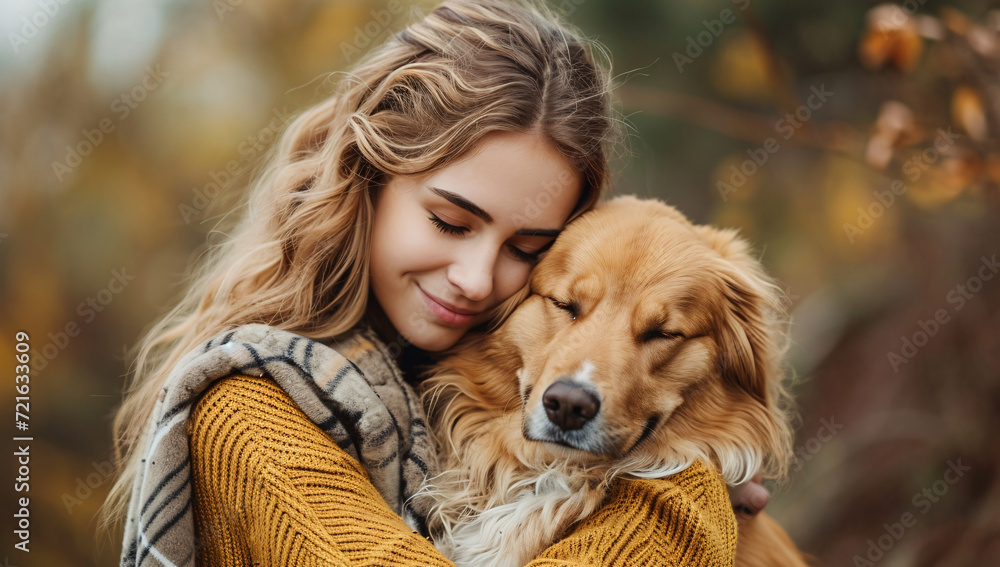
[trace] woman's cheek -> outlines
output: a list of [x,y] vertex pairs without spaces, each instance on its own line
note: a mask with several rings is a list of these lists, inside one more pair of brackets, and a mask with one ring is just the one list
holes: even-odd
[[501,263],[502,265],[498,267],[496,278],[497,278],[497,304],[501,303],[510,297],[524,286],[528,279],[530,272],[530,265],[524,262],[512,259]]
[[444,235],[428,220],[420,215],[416,215],[417,218],[409,218],[399,224],[398,238],[400,250],[405,250],[407,254],[417,254],[410,259],[419,258],[437,252],[442,246]]
[[[432,225],[428,227],[415,228],[407,237],[407,243],[406,247],[412,255],[412,259],[422,259],[429,263],[436,264],[443,258],[447,256],[450,248],[454,246],[448,235],[442,233]],[[427,220],[426,225],[432,224]]]

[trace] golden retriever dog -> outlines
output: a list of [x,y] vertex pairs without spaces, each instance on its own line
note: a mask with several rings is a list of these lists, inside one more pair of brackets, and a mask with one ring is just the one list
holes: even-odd
[[[431,499],[428,525],[437,546],[459,566],[519,567],[527,563],[601,505],[613,480],[622,475],[659,478],[684,470],[697,459],[716,468],[728,484],[742,483],[761,470],[767,478],[785,475],[792,452],[781,358],[785,336],[783,295],[734,231],[691,224],[680,212],[658,201],[625,196],[607,201],[569,224],[531,274],[529,295],[494,333],[467,336],[436,367],[423,386],[430,427],[441,451],[444,472],[430,480],[418,497]],[[761,513],[738,527],[737,556],[740,565],[806,565],[780,526]]]

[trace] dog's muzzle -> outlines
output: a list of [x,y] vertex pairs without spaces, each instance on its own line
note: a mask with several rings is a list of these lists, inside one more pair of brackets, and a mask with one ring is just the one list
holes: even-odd
[[542,403],[549,421],[563,431],[579,430],[588,422],[597,415],[600,408],[600,401],[595,395],[585,388],[577,384],[560,380],[550,385],[543,394]]
[[604,416],[601,410],[600,396],[585,385],[569,380],[558,380],[549,386],[543,394],[539,403],[531,408],[525,408],[525,418],[523,424],[523,435],[527,440],[550,442],[591,453],[602,454],[607,453],[609,442],[604,432]]

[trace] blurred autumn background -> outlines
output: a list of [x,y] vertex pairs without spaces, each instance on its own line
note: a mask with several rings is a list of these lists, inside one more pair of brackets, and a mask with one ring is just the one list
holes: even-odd
[[[1000,283],[1000,144],[1000,3],[967,1],[902,3],[693,0],[565,0],[566,16],[612,52],[621,109],[631,126],[628,147],[618,161],[615,192],[661,197],[699,221],[741,229],[793,301],[792,351],[801,415],[796,444],[799,461],[789,482],[772,487],[771,512],[820,565],[1000,565]],[[114,565],[121,539],[97,537],[95,514],[110,484],[110,419],[119,402],[128,362],[123,353],[178,298],[185,275],[238,203],[243,189],[287,119],[329,92],[329,84],[374,44],[434,7],[434,2],[223,0],[28,0],[3,3],[0,14],[5,43],[0,49],[0,336],[3,416],[14,414],[14,333],[29,332],[32,346],[31,403],[30,554],[14,550],[15,463],[8,435],[4,440],[2,542],[5,565]]]

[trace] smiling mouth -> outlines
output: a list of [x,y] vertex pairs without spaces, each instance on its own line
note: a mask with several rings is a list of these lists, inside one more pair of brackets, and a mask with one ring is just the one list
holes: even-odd
[[[538,428],[532,426],[526,421],[522,421],[521,430],[522,438],[528,441],[556,445],[579,453],[573,460],[583,459],[587,460],[595,456],[606,458],[613,455],[602,441],[598,432],[592,430],[587,432],[576,430],[566,432],[555,430],[555,426]],[[583,457],[588,454],[592,457]]]
[[556,438],[542,438],[534,436],[528,431],[526,427],[522,427],[522,437],[528,441],[544,443],[549,443],[576,450],[581,451],[586,451],[572,444],[567,440]]
[[549,443],[561,446],[567,448],[572,449],[577,451],[588,452],[568,442],[563,440],[546,440],[528,439],[537,442]]
[[565,438],[560,435],[554,437],[540,438],[532,436],[526,430],[522,430],[522,435],[524,439],[528,441],[553,445],[574,451],[571,459],[575,462],[591,462],[593,459],[604,460],[618,456],[613,452],[609,451],[598,442],[585,440],[574,440]]
[[462,326],[474,323],[474,318],[482,312],[473,312],[469,310],[455,311],[456,308],[450,307],[425,291],[417,284],[420,295],[428,309],[436,318],[445,324]]
[[466,309],[462,309],[452,305],[424,291],[425,294],[432,300],[448,310],[458,314],[473,316],[477,315],[482,312]]
[[586,454],[616,458],[626,457],[639,448],[655,433],[662,421],[662,416],[657,413],[648,418],[643,425],[641,433],[629,447],[623,450],[624,440],[620,446],[614,443],[608,444],[608,439],[602,439],[593,431],[583,433],[577,430],[568,432],[556,431],[549,428],[533,429],[527,421],[522,422],[521,431],[523,438],[528,441],[553,444]]

